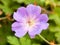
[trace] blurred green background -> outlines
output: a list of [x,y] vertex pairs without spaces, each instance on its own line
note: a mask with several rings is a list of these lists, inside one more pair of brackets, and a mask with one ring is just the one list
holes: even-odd
[[33,39],[29,39],[31,38],[27,35],[26,35],[22,38],[16,38],[18,37],[14,36],[14,32],[12,32],[11,27],[11,25],[14,21],[13,17],[12,17],[14,12],[20,7],[23,6],[25,7],[29,4],[33,4],[41,6],[42,10],[42,13],[47,13],[49,18],[48,24],[49,22],[49,28],[48,29],[41,32],[41,35],[45,38],[50,42],[55,43],[60,43],[60,0],[0,0],[0,45],[49,45],[47,43],[42,40],[39,36],[37,36]]

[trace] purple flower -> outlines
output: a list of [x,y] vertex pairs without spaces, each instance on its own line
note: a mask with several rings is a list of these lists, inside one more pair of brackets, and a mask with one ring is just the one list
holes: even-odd
[[17,12],[14,12],[13,17],[13,18],[17,21],[13,23],[12,26],[12,31],[15,31],[15,36],[19,37],[23,37],[28,31],[29,36],[32,38],[36,37],[34,36],[40,34],[42,30],[44,30],[48,28],[49,24],[47,23],[48,19],[48,18],[47,14],[41,14],[41,7],[39,6],[34,5],[30,4],[25,8],[26,7],[22,7],[18,8]]

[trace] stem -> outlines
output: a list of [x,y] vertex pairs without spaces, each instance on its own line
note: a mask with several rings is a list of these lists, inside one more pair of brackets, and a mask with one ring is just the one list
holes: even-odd
[[46,43],[50,44],[51,43],[44,38],[44,37],[39,34],[39,37],[43,39]]
[[6,17],[2,17],[1,19],[0,17],[0,20],[6,19]]
[[60,44],[53,44],[51,43],[42,36],[39,34],[39,37],[43,39],[44,41],[50,45],[60,45]]

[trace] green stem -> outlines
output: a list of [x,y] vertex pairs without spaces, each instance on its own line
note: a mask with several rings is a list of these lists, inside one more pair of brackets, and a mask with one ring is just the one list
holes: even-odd
[[44,37],[39,34],[39,37],[43,39],[46,43],[50,44],[51,43],[44,38]]
[[[39,34],[39,37],[44,40],[44,41],[50,45],[52,44],[42,36]],[[56,45],[60,45],[60,44],[53,44]]]

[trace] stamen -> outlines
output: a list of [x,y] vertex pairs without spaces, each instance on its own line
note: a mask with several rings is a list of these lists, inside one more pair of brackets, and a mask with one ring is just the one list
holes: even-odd
[[33,24],[35,23],[34,20],[29,20],[28,23],[29,26],[35,25]]

